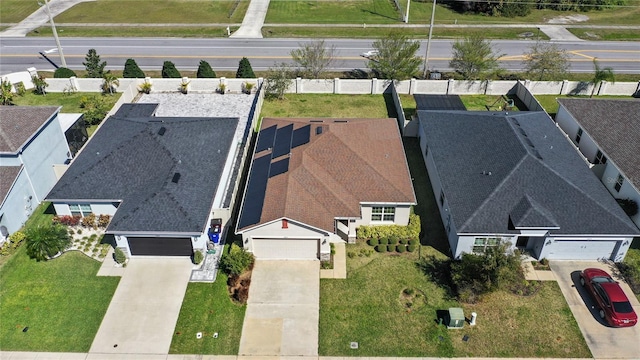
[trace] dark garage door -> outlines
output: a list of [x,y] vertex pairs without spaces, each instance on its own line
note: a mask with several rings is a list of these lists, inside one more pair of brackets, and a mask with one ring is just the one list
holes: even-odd
[[167,256],[191,256],[193,251],[190,238],[156,237],[128,237],[129,244],[131,255],[144,255]]

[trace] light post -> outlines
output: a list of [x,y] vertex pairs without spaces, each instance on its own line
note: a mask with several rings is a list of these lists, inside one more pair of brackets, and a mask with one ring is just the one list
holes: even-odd
[[[67,67],[67,66],[62,49],[54,22],[53,17],[50,10],[49,4],[49,0],[43,0],[45,5],[48,16],[49,16],[50,22],[52,29],[53,35],[57,46],[61,61],[62,67]],[[40,1],[38,3],[41,5]]]
[[407,5],[405,17],[404,22],[407,23],[409,22],[409,12],[410,4],[411,0],[407,0]]
[[436,1],[438,0],[433,0],[433,5],[431,18],[430,23],[429,32],[427,41],[427,45],[424,63],[424,67],[423,78],[425,78],[426,80],[428,69],[428,60],[431,42],[433,28],[434,26],[435,11],[436,7]]

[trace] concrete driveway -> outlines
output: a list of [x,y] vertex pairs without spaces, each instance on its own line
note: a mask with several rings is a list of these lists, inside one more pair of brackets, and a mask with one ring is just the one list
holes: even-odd
[[591,267],[604,269],[618,281],[629,298],[636,312],[640,315],[640,304],[634,296],[627,284],[616,278],[616,274],[611,265],[595,261],[551,261],[550,265],[567,302],[589,347],[594,358],[599,359],[640,359],[640,324],[630,328],[611,328],[601,321],[595,303],[588,292],[580,285],[579,274],[583,269]]
[[239,355],[278,356],[318,356],[319,290],[319,261],[266,261],[257,260],[253,270],[247,309],[245,315],[241,337]]
[[173,334],[193,265],[188,257],[178,258],[166,258],[154,257],[152,258],[135,258],[130,260],[127,266],[90,349],[89,354],[131,354],[168,354]]

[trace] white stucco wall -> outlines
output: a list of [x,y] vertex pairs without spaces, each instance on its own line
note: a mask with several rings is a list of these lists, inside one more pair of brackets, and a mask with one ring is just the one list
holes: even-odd
[[[244,248],[249,251],[253,251],[253,238],[306,239],[320,239],[320,254],[326,254],[330,253],[330,243],[341,241],[337,235],[320,231],[302,223],[297,222],[293,220],[287,220],[287,229],[282,229],[282,220],[281,219],[262,225],[242,233]],[[327,240],[325,244],[322,244],[323,240]]]
[[23,168],[18,175],[13,185],[9,191],[3,203],[0,212],[3,216],[0,220],[0,225],[6,226],[10,234],[20,229],[38,205],[35,201],[35,197],[27,178]]
[[[613,196],[615,199],[631,199],[640,205],[640,190],[636,189],[623,174],[624,181],[619,191],[616,191],[614,187],[619,174],[621,173],[613,161],[608,160],[601,178],[601,180],[605,186]],[[631,218],[632,220],[640,229],[640,212]]]
[[580,127],[578,123],[568,111],[561,105],[560,105],[555,119],[558,125],[589,162],[593,163],[598,150],[598,147],[585,129],[582,129],[583,131],[580,141],[580,143],[576,143],[576,136]]
[[[90,202],[91,209],[94,214],[99,215],[108,215],[113,216],[117,210],[116,206],[111,202]],[[72,215],[68,203],[54,202],[53,204],[56,214],[61,216],[64,215]],[[77,201],[79,202],[69,202],[75,204],[87,204],[88,202]]]

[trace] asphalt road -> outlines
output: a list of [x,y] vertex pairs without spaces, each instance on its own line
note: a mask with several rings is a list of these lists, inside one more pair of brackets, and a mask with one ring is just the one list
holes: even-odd
[[[68,67],[77,70],[85,69],[82,63],[89,48],[95,48],[103,61],[107,61],[107,69],[121,70],[127,58],[134,58],[142,70],[160,70],[164,60],[173,61],[179,70],[195,70],[200,59],[208,60],[215,70],[233,70],[237,69],[239,59],[244,56],[249,58],[254,70],[264,70],[279,62],[291,62],[290,51],[297,48],[304,39],[258,39],[244,40],[240,39],[152,38],[60,38]],[[557,42],[559,46],[567,50],[570,56],[571,72],[593,72],[592,58],[596,56],[602,66],[609,66],[619,73],[640,73],[640,42]],[[54,68],[37,53],[56,48],[53,38],[31,37],[14,38],[2,37],[0,41],[0,74],[24,70],[29,67],[35,67],[41,71]],[[327,44],[335,45],[337,59],[333,70],[365,69],[367,60],[359,55],[371,48],[372,39],[328,39]],[[497,52],[504,55],[500,61],[503,68],[507,70],[521,70],[523,65],[522,58],[532,44],[533,40],[498,40],[493,42]],[[451,40],[433,40],[430,51],[429,69],[444,71],[449,70],[448,64],[451,56]],[[424,57],[426,50],[426,41],[422,41],[418,54]],[[48,55],[55,62],[60,64],[59,56],[54,51]]]

